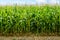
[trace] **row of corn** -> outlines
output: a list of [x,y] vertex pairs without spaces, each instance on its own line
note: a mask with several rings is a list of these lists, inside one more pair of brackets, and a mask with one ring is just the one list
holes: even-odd
[[15,34],[19,33],[17,34],[24,33],[30,33],[39,34],[43,34],[52,35],[53,34],[60,35],[60,6],[54,5],[56,6],[46,5],[44,6],[0,6],[0,33],[5,35],[10,33]]

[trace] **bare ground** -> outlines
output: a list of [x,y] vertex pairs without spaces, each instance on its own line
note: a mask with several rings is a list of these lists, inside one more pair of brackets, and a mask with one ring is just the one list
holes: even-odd
[[60,40],[60,36],[27,36],[17,37],[13,36],[15,37],[8,37],[0,36],[0,40]]

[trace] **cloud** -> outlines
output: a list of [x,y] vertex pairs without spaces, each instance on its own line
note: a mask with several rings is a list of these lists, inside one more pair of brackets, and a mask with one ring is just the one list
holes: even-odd
[[43,3],[47,3],[47,1],[45,0],[36,0],[36,2],[42,4]]
[[3,0],[0,0],[0,4],[3,5],[11,5],[15,4],[20,5],[18,4],[22,5],[27,4],[29,5],[32,4],[36,4],[35,0],[5,0],[7,1]]
[[60,1],[59,3],[60,0],[51,0],[47,2],[49,3],[47,4],[60,4]]
[[50,0],[50,2],[48,3],[52,4],[56,4],[58,2],[55,0]]
[[50,4],[56,4],[56,3],[60,4],[60,1],[59,3],[60,0],[4,0],[0,0],[0,5],[8,5],[19,4],[17,5],[21,4],[20,5],[24,4],[22,5],[26,4],[31,5],[29,4],[34,4],[35,6],[36,2],[38,4],[47,4],[45,3]]
[[38,2],[45,2],[45,0],[35,0]]

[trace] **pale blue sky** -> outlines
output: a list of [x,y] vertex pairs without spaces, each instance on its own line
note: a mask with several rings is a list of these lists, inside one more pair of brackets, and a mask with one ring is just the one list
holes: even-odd
[[35,3],[39,4],[43,4],[41,3],[46,4],[46,3],[49,4],[53,4],[58,3],[59,5],[60,1],[59,3],[60,0],[0,0],[0,5],[7,5],[18,4],[37,4]]

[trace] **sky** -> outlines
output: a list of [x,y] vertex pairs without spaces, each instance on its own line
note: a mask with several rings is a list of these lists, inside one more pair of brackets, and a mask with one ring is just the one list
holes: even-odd
[[57,4],[55,3],[60,4],[60,0],[0,0],[0,5],[12,5],[16,4],[20,5],[29,4],[27,5],[32,4],[37,4],[35,3],[40,4]]

